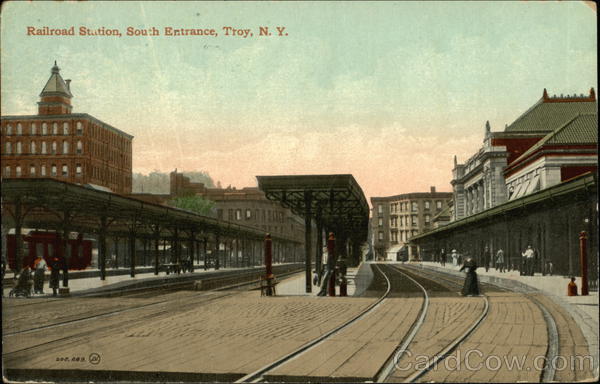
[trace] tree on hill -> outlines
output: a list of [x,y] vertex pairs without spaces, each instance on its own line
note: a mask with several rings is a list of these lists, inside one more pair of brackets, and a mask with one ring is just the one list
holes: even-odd
[[[139,173],[133,173],[132,178],[132,193],[138,193],[163,194],[170,194],[170,178],[169,173],[161,172],[156,170],[146,175]],[[204,183],[206,187],[214,187],[214,182],[208,173],[204,171],[196,171],[192,172],[183,172],[184,176],[189,177],[191,182],[200,183]]]
[[166,202],[170,206],[206,216],[215,216],[215,203],[200,196],[187,193]]

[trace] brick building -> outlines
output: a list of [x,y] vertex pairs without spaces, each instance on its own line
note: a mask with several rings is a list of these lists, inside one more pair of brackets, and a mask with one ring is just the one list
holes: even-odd
[[2,116],[1,131],[2,143],[1,156],[3,177],[52,178],[83,185],[101,186],[117,193],[126,194],[131,192],[132,178],[132,136],[86,113],[72,113],[70,80],[63,80],[56,62],[51,71],[51,76],[41,92],[37,115]]
[[200,196],[215,203],[214,215],[216,218],[254,227],[268,233],[293,239],[300,242],[304,242],[304,220],[279,204],[267,199],[262,191],[255,187],[248,187],[240,189],[232,188],[210,188],[201,183],[191,182],[189,178],[176,171],[170,173],[170,194],[166,195],[137,193],[130,196],[158,204],[165,204],[169,200],[177,196],[190,194]]
[[593,87],[588,95],[556,96],[550,97],[545,88],[541,98],[511,124],[505,127],[504,131],[492,132],[488,122],[485,129],[484,144],[481,149],[463,164],[458,164],[455,156],[452,182],[453,188],[454,209],[453,220],[464,218],[514,199],[551,186],[587,172],[597,172],[597,103]]
[[407,245],[412,237],[430,230],[434,227],[434,218],[448,208],[448,203],[452,196],[451,192],[439,192],[432,186],[429,192],[421,192],[404,194],[386,197],[371,197],[372,208],[371,221],[371,229],[373,236],[373,247],[375,260],[397,260],[400,252],[409,257],[416,252]]

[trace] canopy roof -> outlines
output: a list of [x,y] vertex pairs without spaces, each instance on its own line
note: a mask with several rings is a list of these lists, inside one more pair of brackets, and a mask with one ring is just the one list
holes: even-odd
[[283,206],[292,210],[295,214],[305,217],[308,212],[313,218],[320,218],[325,226],[348,231],[350,236],[355,237],[363,241],[367,239],[369,211],[368,203],[361,188],[352,175],[348,174],[336,174],[332,175],[296,175],[274,176],[257,176],[259,188],[263,191],[268,199],[280,202]]

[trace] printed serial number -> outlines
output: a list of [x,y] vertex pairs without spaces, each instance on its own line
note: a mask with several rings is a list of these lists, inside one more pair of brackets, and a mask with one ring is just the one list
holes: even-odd
[[87,358],[83,357],[58,357],[57,356],[56,361],[61,362],[85,362]]

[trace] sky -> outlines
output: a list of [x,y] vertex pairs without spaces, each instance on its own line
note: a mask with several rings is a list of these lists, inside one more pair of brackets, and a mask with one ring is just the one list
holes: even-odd
[[[208,171],[215,181],[238,187],[256,186],[255,175],[352,173],[368,198],[429,190],[449,191],[454,155],[462,163],[482,146],[485,122],[489,120],[493,131],[500,131],[541,98],[544,87],[551,94],[588,93],[597,83],[596,9],[582,2],[522,1],[484,2],[93,2],[3,2],[1,16],[1,115],[36,114],[38,98],[56,59],[64,79],[71,79],[73,113],[87,113],[133,135],[133,172],[170,171]],[[27,36],[27,27],[43,28],[61,28],[118,29],[122,36]],[[164,36],[164,27],[215,29],[219,36]],[[126,36],[127,27],[159,29],[160,36]],[[253,36],[226,36],[223,28],[249,29]],[[260,26],[269,27],[270,36],[259,36]],[[278,36],[277,27],[285,27],[286,36]]]

